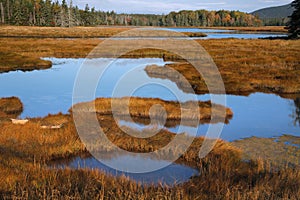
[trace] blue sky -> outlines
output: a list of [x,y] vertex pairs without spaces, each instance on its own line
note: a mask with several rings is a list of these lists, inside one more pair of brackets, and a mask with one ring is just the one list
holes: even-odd
[[170,12],[170,11],[189,10],[205,9],[210,10],[218,10],[222,9],[229,10],[238,10],[246,12],[250,12],[258,9],[266,7],[282,5],[290,3],[293,0],[222,0],[218,1],[200,0],[73,0],[73,4],[79,5],[80,8],[83,8],[88,3],[92,8],[94,5],[97,10],[111,11],[112,9],[118,13],[143,13],[166,14]]

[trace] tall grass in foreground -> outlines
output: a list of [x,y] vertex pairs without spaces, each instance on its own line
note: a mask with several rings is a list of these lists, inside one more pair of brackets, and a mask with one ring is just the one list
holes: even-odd
[[[187,182],[172,187],[164,185],[143,185],[132,181],[125,177],[115,177],[96,170],[83,169],[79,170],[63,169],[52,169],[47,167],[47,161],[59,158],[68,157],[86,151],[77,134],[71,116],[62,114],[33,119],[25,125],[14,125],[9,122],[3,122],[0,128],[0,194],[2,198],[13,199],[139,199],[267,199],[297,199],[300,194],[300,168],[285,168],[275,171],[261,160],[242,161],[240,150],[223,141],[218,141],[212,152],[206,157],[200,160],[197,155],[204,138],[196,138],[188,150],[177,162],[182,162],[199,170],[200,175],[193,177]],[[165,131],[152,138],[146,144],[136,138],[123,137],[123,133],[109,115],[99,116],[100,122],[107,135],[117,145],[125,149],[137,152],[148,152],[145,148],[151,144],[154,149],[164,142],[168,142],[172,138],[172,134]],[[40,129],[40,123],[53,123],[65,121],[64,127],[57,130]]]

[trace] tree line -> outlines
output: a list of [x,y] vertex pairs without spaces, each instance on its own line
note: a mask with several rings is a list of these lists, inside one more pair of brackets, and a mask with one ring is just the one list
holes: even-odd
[[113,25],[154,26],[258,26],[262,24],[262,21],[258,19],[258,17],[239,11],[228,11],[224,10],[216,11],[199,10],[195,11],[188,11],[172,12],[166,15],[142,14],[118,14],[113,11],[107,12],[97,10],[93,7],[91,8],[87,4],[83,10],[72,4],[72,0],[68,3],[64,0],[60,3],[58,0],[54,1],[50,0],[0,0],[0,24],[15,25],[40,26],[58,26],[62,27],[81,26]]

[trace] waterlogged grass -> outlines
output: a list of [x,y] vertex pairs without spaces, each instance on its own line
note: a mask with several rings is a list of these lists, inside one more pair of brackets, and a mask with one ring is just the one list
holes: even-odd
[[241,140],[236,141],[231,144],[243,150],[243,154],[245,159],[260,159],[271,166],[275,168],[283,168],[287,166],[291,166],[293,167],[300,166],[300,137],[293,136],[289,135],[283,135],[277,138],[262,138],[254,137],[248,138]]

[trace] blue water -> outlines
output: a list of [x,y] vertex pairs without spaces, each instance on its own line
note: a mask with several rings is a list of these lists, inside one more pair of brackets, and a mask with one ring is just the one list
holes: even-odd
[[[254,136],[259,137],[274,137],[286,134],[300,136],[300,126],[294,124],[291,115],[294,108],[293,101],[288,99],[284,99],[276,95],[270,94],[256,93],[246,97],[242,96],[226,95],[226,103],[229,108],[231,108],[234,114],[229,123],[224,125],[220,138],[229,141],[237,140]],[[175,127],[161,127],[175,133],[179,133],[184,132],[194,134],[194,128],[187,126],[181,126],[181,131],[179,131],[179,125]],[[123,120],[118,123],[121,125],[126,125],[134,128],[138,130],[142,130],[149,127],[143,124],[132,124]],[[198,126],[197,136],[205,136],[209,126],[208,124],[202,124]],[[200,95],[198,99],[207,100],[209,99],[209,95]]]
[[[72,99],[73,87],[77,72],[84,59],[67,59],[47,58],[54,63],[53,68],[45,70],[26,72],[19,71],[0,74],[0,97],[18,96],[24,104],[24,111],[20,117],[32,117],[45,116],[49,113],[56,113],[60,112],[67,113],[72,104]],[[284,134],[288,134],[300,136],[300,126],[294,123],[293,113],[296,108],[294,104],[293,100],[285,99],[273,94],[268,94],[256,93],[247,97],[231,95],[227,95],[227,102],[226,106],[232,109],[234,115],[229,124],[224,125],[220,138],[231,141],[252,136],[263,137],[272,137]],[[143,69],[149,64],[165,65],[163,59],[149,58],[141,59],[117,59],[105,72],[100,80],[94,96],[86,100],[92,100],[96,97],[121,97],[126,96],[155,97],[167,100],[176,100],[185,101],[191,99],[195,99],[194,95],[184,93],[172,81],[149,77]],[[90,74],[96,73],[108,59],[101,58],[92,60],[93,65],[90,68]],[[198,128],[198,135],[203,135],[207,132],[208,125],[200,125]],[[200,95],[195,98],[201,100],[209,100],[211,95]],[[124,81],[119,86],[121,90],[117,92],[115,87],[123,76]],[[181,127],[188,133],[194,129],[191,127]],[[85,82],[88,85],[91,80],[91,76],[87,76]],[[133,89],[133,93],[129,95],[124,89]],[[179,127],[168,128],[173,132],[177,132]]]
[[[52,164],[52,167],[59,168],[65,168],[67,167],[75,169],[84,168],[95,169],[99,169],[107,173],[115,176],[119,176],[124,175],[129,178],[138,182],[149,184],[157,184],[161,183],[165,184],[170,185],[181,183],[187,181],[190,177],[200,174],[197,170],[187,166],[169,162],[170,161],[159,160],[155,160],[147,158],[143,158],[141,154],[137,156],[122,155],[118,155],[111,158],[104,159],[112,166],[116,166],[115,165],[123,167],[122,171],[118,171],[107,166],[103,164],[96,159],[92,157],[85,158],[79,157],[74,158],[70,160],[64,160],[60,162],[59,161]],[[138,168],[149,165],[161,165],[161,163],[168,166],[162,169],[156,171],[145,173],[126,173],[126,167],[130,168],[134,167]]]
[[207,34],[207,37],[194,37],[191,39],[224,39],[228,38],[245,39],[256,39],[260,38],[277,37],[282,37],[287,36],[287,34],[281,33],[260,32],[247,32],[231,30],[210,29],[194,28],[165,28],[162,30],[170,30],[180,32],[199,32]]
[[210,33],[223,33],[236,32],[233,30],[226,30],[216,29],[212,29],[196,28],[163,28],[163,30],[170,30],[180,32],[195,32]]
[[[229,30],[213,29],[191,28],[144,28],[141,30],[154,30],[152,31],[159,30],[171,31],[180,32],[187,32],[198,33],[196,32],[204,33],[208,36],[204,37],[188,37],[182,34],[181,38],[180,35],[172,35],[171,33],[169,37],[174,36],[178,37],[177,39],[191,40],[198,39],[226,39],[230,38],[241,39],[256,39],[260,38],[279,37],[285,37],[289,36],[285,33],[273,32],[249,32],[243,31]],[[134,37],[134,35],[129,36],[128,38],[126,34],[121,34],[111,38],[111,39],[116,40],[138,40],[145,39],[150,40],[148,39],[157,40],[163,40],[168,39],[168,36],[160,37]],[[100,39],[104,39],[106,38],[102,38]]]

